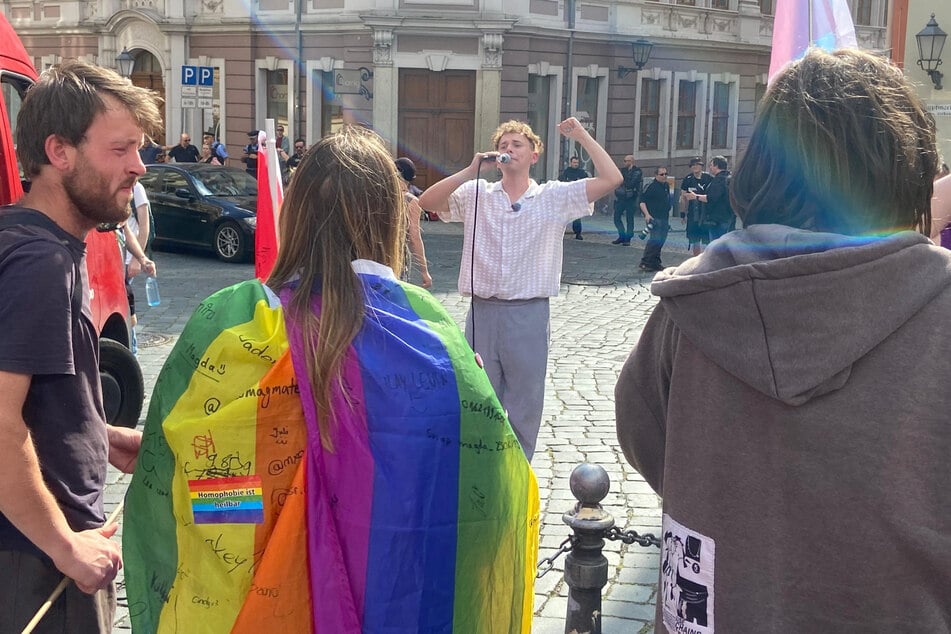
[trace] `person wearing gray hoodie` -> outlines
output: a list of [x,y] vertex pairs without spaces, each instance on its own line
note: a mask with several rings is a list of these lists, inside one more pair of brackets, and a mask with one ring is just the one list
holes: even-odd
[[885,59],[855,50],[813,51],[778,75],[764,97],[748,149],[732,179],[732,206],[746,227],[712,242],[702,254],[655,276],[651,289],[660,299],[619,378],[615,391],[618,440],[626,456],[663,500],[663,539],[655,631],[703,634],[761,632],[951,632],[951,444],[951,252],[930,242],[933,177],[938,168],[934,121],[900,71]]

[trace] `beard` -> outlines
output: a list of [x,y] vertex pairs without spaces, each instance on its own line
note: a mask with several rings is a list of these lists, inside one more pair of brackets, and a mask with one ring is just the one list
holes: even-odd
[[111,189],[108,179],[93,166],[89,163],[82,163],[64,177],[63,182],[64,188],[69,199],[76,207],[82,216],[90,220],[92,224],[111,223],[119,223],[129,219],[131,212],[131,195],[123,201],[117,200],[117,193]]

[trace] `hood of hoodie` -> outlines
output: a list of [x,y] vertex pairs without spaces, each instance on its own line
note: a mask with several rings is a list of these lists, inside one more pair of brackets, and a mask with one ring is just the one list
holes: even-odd
[[656,276],[651,288],[682,333],[718,366],[760,392],[791,405],[799,405],[815,397],[841,388],[847,383],[853,364],[879,345],[937,295],[951,286],[951,252],[935,246],[923,235],[908,230],[881,238],[861,238],[799,230],[779,225],[758,225],[728,234],[710,245],[704,253]]

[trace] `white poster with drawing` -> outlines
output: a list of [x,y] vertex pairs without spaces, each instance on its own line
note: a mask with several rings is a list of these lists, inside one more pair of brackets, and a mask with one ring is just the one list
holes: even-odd
[[714,540],[678,523],[665,513],[663,519],[662,573],[660,587],[664,626],[669,634],[714,634],[714,577],[715,545]]

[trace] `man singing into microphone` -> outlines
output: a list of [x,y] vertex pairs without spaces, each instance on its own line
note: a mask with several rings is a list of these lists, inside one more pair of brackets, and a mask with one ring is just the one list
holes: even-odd
[[[460,293],[473,297],[466,323],[466,338],[481,358],[485,369],[527,457],[532,459],[542,416],[549,341],[549,298],[559,293],[562,264],[562,240],[567,223],[592,213],[591,203],[613,191],[623,180],[611,157],[573,117],[558,124],[559,133],[580,145],[592,159],[596,177],[569,182],[551,181],[538,185],[528,174],[544,149],[541,141],[526,122],[510,121],[501,125],[492,136],[495,152],[477,153],[468,167],[431,186],[420,196],[420,205],[446,221],[464,222],[464,243],[458,286]],[[500,169],[502,180],[493,184],[478,178],[481,169]]]

